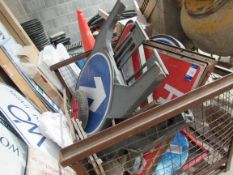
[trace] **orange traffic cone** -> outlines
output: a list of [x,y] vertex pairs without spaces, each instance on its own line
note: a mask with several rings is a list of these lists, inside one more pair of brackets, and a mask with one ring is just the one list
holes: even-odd
[[93,49],[95,44],[95,40],[93,36],[86,20],[83,14],[82,10],[79,10],[78,8],[77,12],[77,16],[80,32],[81,37],[83,46],[85,52]]

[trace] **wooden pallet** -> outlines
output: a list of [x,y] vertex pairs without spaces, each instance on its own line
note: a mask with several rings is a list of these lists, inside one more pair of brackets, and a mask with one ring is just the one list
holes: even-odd
[[17,70],[15,66],[6,55],[2,49],[0,49],[0,64],[3,69],[8,76],[20,90],[23,94],[33,102],[42,112],[46,112],[47,110],[46,106],[42,103],[40,99],[33,90],[28,83],[23,77],[19,71]]

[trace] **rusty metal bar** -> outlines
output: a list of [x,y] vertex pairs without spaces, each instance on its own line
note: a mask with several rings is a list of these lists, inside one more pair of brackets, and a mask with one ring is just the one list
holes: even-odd
[[216,65],[214,71],[214,73],[219,74],[217,75],[225,76],[230,74],[233,73],[233,71],[231,70],[218,65]]
[[85,52],[78,55],[70,58],[66,60],[60,62],[51,66],[50,65],[50,70],[53,71],[54,71],[60,68],[68,65],[83,58],[85,58],[89,56],[91,52],[92,51],[87,51],[89,52]]
[[55,73],[61,83],[65,88],[66,90],[67,98],[70,99],[72,98],[72,95],[68,87],[60,73],[59,70],[55,70]]
[[60,151],[60,161],[63,166],[67,166],[77,161],[79,161],[95,153],[103,150],[109,147],[143,131],[147,129],[157,125],[162,122],[172,118],[177,115],[184,111],[209,99],[229,90],[233,87],[233,74],[229,75],[205,86],[199,88],[185,95],[158,107],[155,107],[147,111],[137,115],[113,127],[107,129],[89,137],[81,142],[72,145],[65,148]]
[[84,175],[89,175],[88,171],[86,169],[83,164],[79,162],[75,162],[74,165],[73,163],[71,167],[75,170],[77,174]]
[[176,54],[177,55],[184,56],[188,58],[195,59],[193,60],[198,60],[205,63],[209,62],[213,64],[215,64],[216,60],[213,59],[213,58],[199,53],[184,49],[172,46],[170,46],[156,42],[157,41],[145,40],[143,44],[146,46],[148,46],[157,49],[172,53]]

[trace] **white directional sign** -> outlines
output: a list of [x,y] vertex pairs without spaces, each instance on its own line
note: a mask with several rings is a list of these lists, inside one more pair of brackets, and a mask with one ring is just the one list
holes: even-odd
[[87,96],[89,98],[93,100],[94,100],[89,108],[92,112],[96,112],[97,110],[103,102],[106,97],[106,95],[103,84],[101,77],[94,77],[94,79],[96,87],[92,88],[93,87],[88,87],[80,86],[79,89],[83,91]]
[[85,130],[89,135],[94,133],[99,130],[104,123],[106,118],[106,114],[107,114],[110,102],[112,90],[112,77],[111,68],[109,62],[107,58],[104,54],[100,53],[96,53],[96,54],[89,58],[84,67],[81,73],[78,81],[77,88],[81,90],[85,93],[88,98],[89,106],[89,116],[87,126]]

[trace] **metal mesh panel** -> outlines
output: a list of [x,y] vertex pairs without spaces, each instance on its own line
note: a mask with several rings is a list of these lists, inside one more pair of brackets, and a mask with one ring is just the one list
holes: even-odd
[[77,82],[78,76],[78,72],[75,72],[74,69],[80,69],[76,66],[78,65],[73,64],[74,68],[73,70],[70,66],[71,65],[69,65],[65,67],[60,68],[59,71],[66,84],[69,89],[69,91],[73,94],[74,94]]

